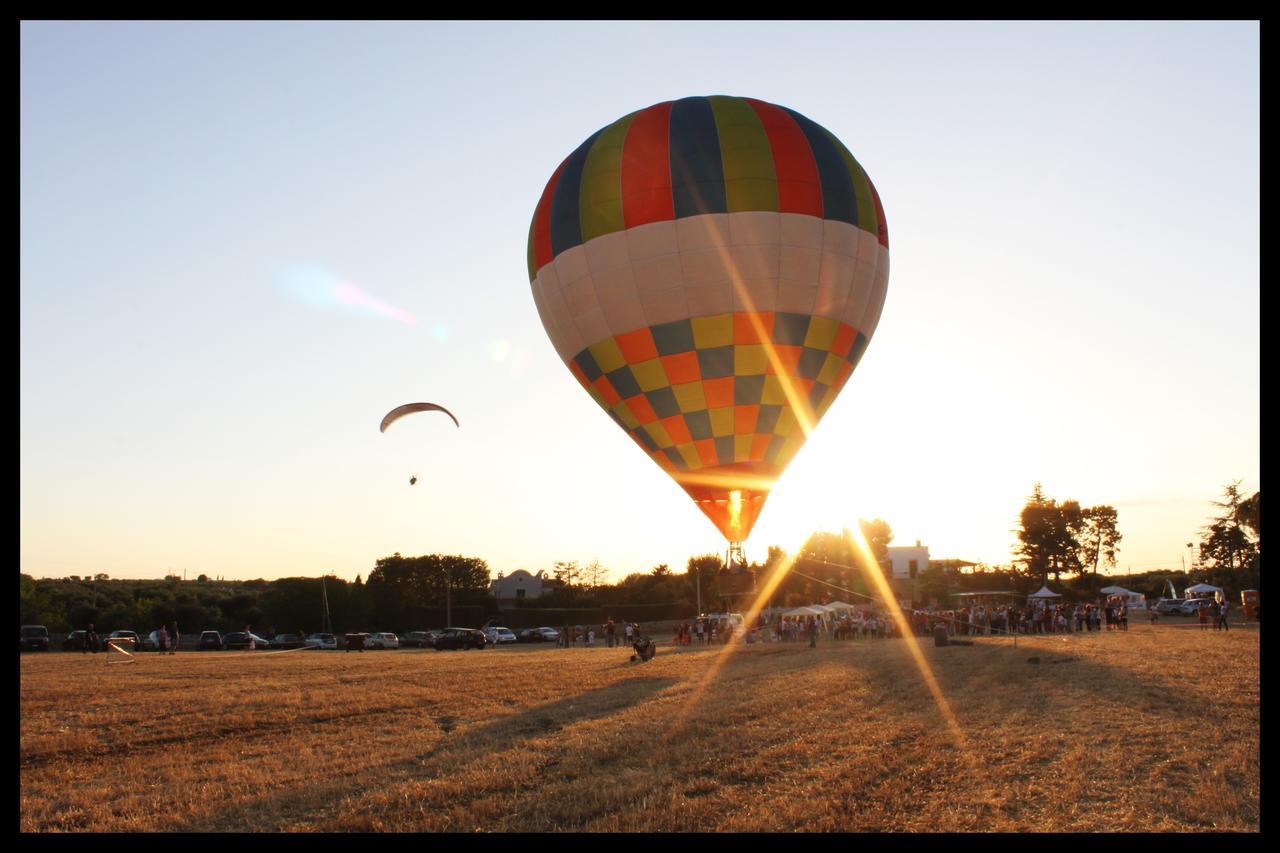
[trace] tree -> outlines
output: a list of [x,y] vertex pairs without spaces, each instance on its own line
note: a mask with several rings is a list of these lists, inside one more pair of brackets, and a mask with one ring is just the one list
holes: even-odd
[[576,561],[556,561],[553,567],[553,574],[556,581],[566,588],[571,588],[579,585],[582,577],[582,570]]
[[870,521],[863,519],[858,520],[860,529],[872,555],[884,574],[888,576],[891,571],[891,565],[888,557],[887,550],[894,537],[893,531],[888,523],[882,519],[877,518]]
[[1109,568],[1114,568],[1116,564],[1116,556],[1122,536],[1117,529],[1118,513],[1114,507],[1106,505],[1089,508],[1083,511],[1083,528],[1079,538],[1080,550],[1079,561],[1082,566],[1092,564],[1092,573],[1096,576],[1099,563],[1104,561]]
[[1199,550],[1201,563],[1209,566],[1235,569],[1253,565],[1259,553],[1259,548],[1250,535],[1249,529],[1260,530],[1260,492],[1247,499],[1242,497],[1239,488],[1241,481],[1236,480],[1224,487],[1222,500],[1212,502],[1219,511],[1204,528]]
[[697,577],[701,578],[704,583],[718,575],[725,567],[723,558],[718,554],[711,553],[690,557],[687,564],[686,573],[690,578]]
[[582,570],[584,585],[590,589],[594,589],[604,585],[607,580],[608,574],[608,570],[600,564],[598,560],[594,560]]
[[1060,504],[1044,495],[1041,484],[1037,482],[1020,515],[1021,528],[1017,530],[1020,544],[1014,553],[1019,556],[1027,574],[1045,583],[1051,572],[1057,582],[1063,573],[1074,573],[1082,570],[1080,537],[1085,527],[1084,512],[1077,501],[1070,500]]
[[659,578],[664,578],[672,576],[672,573],[668,565],[664,563],[654,567],[650,572],[651,576]]

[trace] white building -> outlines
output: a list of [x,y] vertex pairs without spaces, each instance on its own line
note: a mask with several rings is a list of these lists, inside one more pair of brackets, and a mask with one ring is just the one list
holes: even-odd
[[929,565],[929,549],[917,540],[915,546],[888,547],[887,551],[891,566],[891,577],[895,579],[910,580],[917,578]]
[[544,590],[544,571],[538,571],[536,575],[522,569],[518,569],[505,576],[500,571],[498,577],[491,582],[491,593],[500,601],[506,600],[533,599],[538,598]]

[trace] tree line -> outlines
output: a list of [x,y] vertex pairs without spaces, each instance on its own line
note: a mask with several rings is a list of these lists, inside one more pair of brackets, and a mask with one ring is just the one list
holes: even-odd
[[[367,578],[348,582],[335,576],[225,581],[201,575],[193,582],[172,575],[161,580],[114,580],[103,574],[53,580],[20,575],[20,617],[23,624],[42,624],[60,633],[94,623],[98,630],[148,629],[177,621],[185,632],[272,626],[282,632],[322,630],[327,609],[330,630],[408,630],[441,626],[451,607],[459,622],[477,624],[500,610],[490,590],[490,570],[484,559],[436,554],[408,557],[397,554],[377,559]],[[1052,499],[1037,482],[1020,512],[1012,563],[1005,566],[933,560],[920,572],[913,589],[919,600],[944,602],[954,592],[990,590],[1032,591],[1050,579],[1081,595],[1091,595],[1115,578],[1097,575],[1100,568],[1115,569],[1121,538],[1114,506],[1083,507],[1078,501]],[[877,597],[878,586],[868,572],[891,573],[887,550],[894,536],[890,523],[878,518],[857,523],[871,555],[864,559],[851,530],[814,532],[791,561],[782,547],[770,546],[763,560],[748,564],[758,589],[773,587],[769,605],[788,607],[841,597],[854,603]],[[613,582],[600,562],[556,561],[545,579],[544,595],[515,606],[566,609],[664,605],[689,613],[719,609],[728,568],[720,553],[692,555],[681,572],[664,563]],[[1168,580],[1182,586],[1203,581],[1235,591],[1259,586],[1261,558],[1260,491],[1246,497],[1237,481],[1227,485],[1200,533],[1198,558],[1187,571],[1154,571],[1125,577],[1127,587],[1155,598],[1163,594]]]

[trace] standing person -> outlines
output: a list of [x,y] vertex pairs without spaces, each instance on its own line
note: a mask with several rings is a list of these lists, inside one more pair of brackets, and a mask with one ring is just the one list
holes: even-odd
[[1207,630],[1208,624],[1208,610],[1202,598],[1199,602],[1197,611],[1200,628],[1203,631]]
[[[247,625],[245,629],[245,632],[247,636],[247,650],[255,650],[255,637],[252,633],[251,626]],[[361,646],[361,651],[362,649],[363,643]]]
[[94,631],[94,626],[91,621],[87,626],[84,644],[81,652],[86,653],[91,650],[95,655],[98,650],[98,643],[97,636]]
[[1225,631],[1229,630],[1228,620],[1229,604],[1225,599],[1221,604],[1218,619],[1217,627],[1219,627]]
[[1127,625],[1128,609],[1126,605],[1122,602],[1117,609],[1117,618],[1119,625],[1120,631],[1127,631]]
[[172,627],[169,638],[169,654],[174,655],[177,650],[180,636],[178,624],[176,620],[172,623]]
[[168,645],[168,633],[163,623],[156,632],[157,646],[158,653],[163,654],[167,651]]
[[595,632],[594,627],[588,628],[587,641],[586,645],[589,647],[594,647]]
[[808,627],[809,645],[810,648],[816,648],[817,630],[817,623],[812,615],[809,619]]
[[1158,611],[1154,607],[1150,607],[1148,613],[1149,611],[1149,620],[1152,627],[1156,626],[1158,619]]

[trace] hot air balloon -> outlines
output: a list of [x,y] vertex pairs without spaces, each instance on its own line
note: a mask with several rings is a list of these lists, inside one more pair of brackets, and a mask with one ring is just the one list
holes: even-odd
[[[389,426],[407,415],[419,412],[432,411],[438,411],[447,415],[460,428],[457,418],[446,408],[437,404],[426,402],[418,402],[403,405],[395,408],[386,414],[380,424],[380,432],[385,433]],[[409,479],[409,485],[415,485],[418,478],[415,472]]]
[[873,335],[885,299],[889,267],[887,228],[880,198],[864,170],[834,134],[792,109],[745,97],[709,96],[659,103],[625,116],[592,134],[552,173],[533,214],[528,244],[528,263],[534,302],[555,349],[579,383],[644,452],[673,477],[732,545],[746,539],[777,479],[846,383]]

